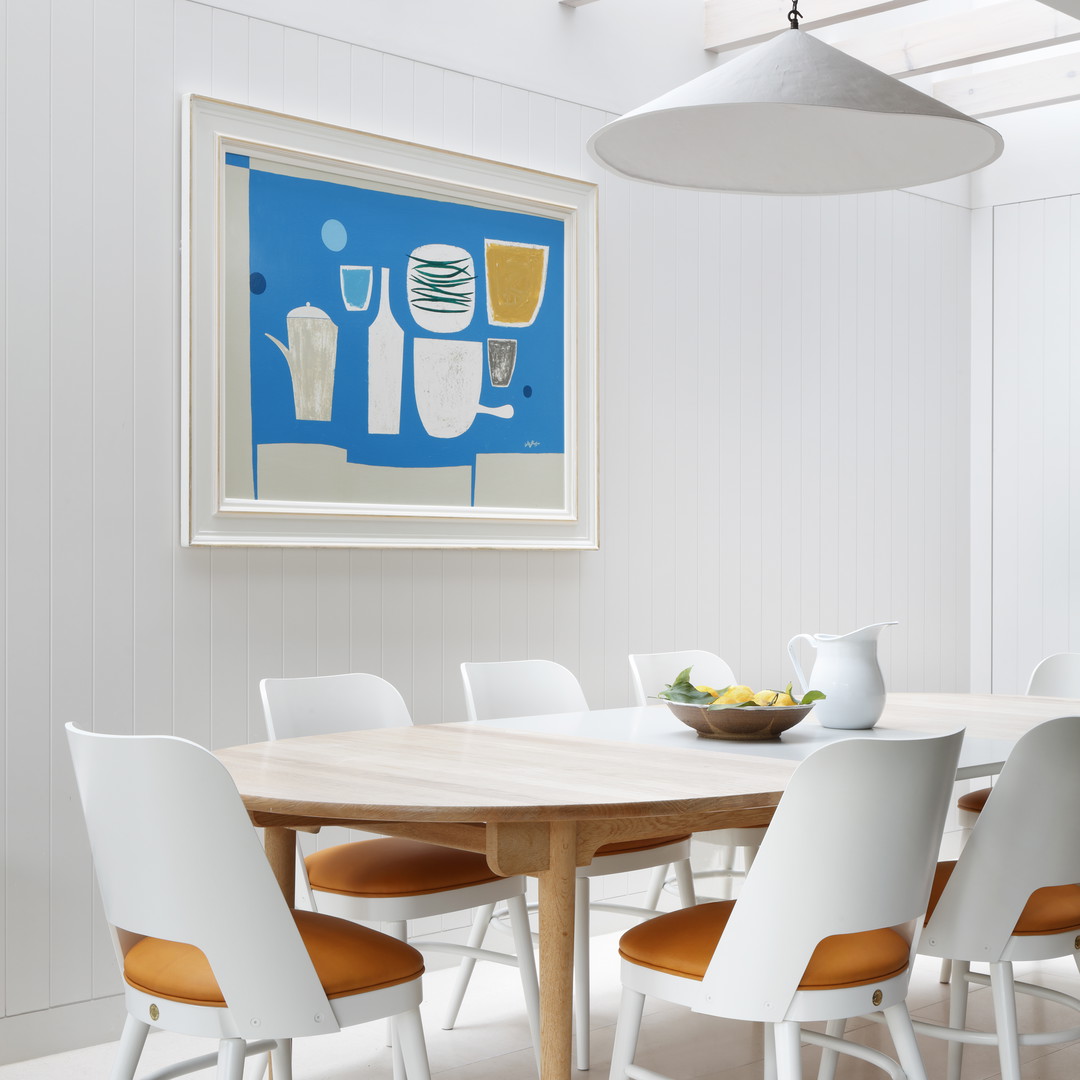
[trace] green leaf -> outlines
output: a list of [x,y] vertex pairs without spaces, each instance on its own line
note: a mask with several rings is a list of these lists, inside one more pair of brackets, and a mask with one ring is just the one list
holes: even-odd
[[810,690],[805,694],[803,696],[799,703],[799,704],[804,705],[811,704],[816,701],[825,699],[826,695],[822,692],[814,690]]
[[698,690],[690,681],[689,677],[691,669],[689,666],[677,675],[675,681],[657,695],[662,699],[677,703],[702,705],[709,704],[713,701],[712,695]]

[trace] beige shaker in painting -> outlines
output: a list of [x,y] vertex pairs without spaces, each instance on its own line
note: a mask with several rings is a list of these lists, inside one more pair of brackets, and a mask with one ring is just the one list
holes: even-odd
[[338,328],[324,311],[308,303],[290,311],[286,318],[288,348],[270,333],[265,334],[281,351],[287,360],[292,378],[295,413],[297,420],[329,421],[331,417]]

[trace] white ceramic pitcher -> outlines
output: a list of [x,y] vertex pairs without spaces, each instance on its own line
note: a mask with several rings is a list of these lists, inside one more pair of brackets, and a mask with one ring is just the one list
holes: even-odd
[[[877,655],[878,636],[885,627],[898,624],[894,621],[869,625],[844,635],[820,634],[798,634],[790,640],[788,648],[796,676],[803,693],[810,689],[819,690],[827,696],[815,704],[814,715],[823,727],[847,729],[868,729],[873,727],[881,716],[885,702],[885,686]],[[810,681],[804,674],[796,654],[795,644],[803,638],[817,651]]]

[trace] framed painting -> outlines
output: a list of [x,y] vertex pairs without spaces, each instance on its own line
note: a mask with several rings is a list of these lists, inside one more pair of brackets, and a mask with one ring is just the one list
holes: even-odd
[[596,324],[597,190],[589,183],[192,95],[186,101],[184,242],[183,535],[184,544],[389,547],[590,548],[597,547]]

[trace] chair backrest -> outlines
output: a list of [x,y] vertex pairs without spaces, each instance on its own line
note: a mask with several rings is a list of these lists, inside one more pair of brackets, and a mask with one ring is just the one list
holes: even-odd
[[784,793],[706,973],[697,1011],[756,1021],[783,1020],[815,947],[827,936],[893,927],[912,942],[917,922],[925,912],[943,827],[950,802],[963,731],[943,736],[898,740],[854,738],[827,745],[802,762]]
[[120,953],[144,936],[192,944],[205,953],[239,1030],[267,1036],[290,1037],[339,1030],[289,910],[228,771],[209,751],[183,739],[161,736],[116,736],[85,732],[68,723],[68,739],[105,913]]
[[945,888],[927,923],[920,951],[936,955],[992,962],[1000,959],[1025,904],[1037,888],[1080,883],[1080,717],[1070,716],[1047,721],[1030,730],[1016,743],[975,824]]
[[260,683],[260,691],[269,739],[281,739],[385,727],[404,727],[412,723],[408,709],[399,691],[390,683],[376,675],[364,673],[350,673],[337,675],[290,678],[265,678]]
[[691,666],[691,681],[697,685],[707,685],[717,689],[732,685],[737,681],[730,666],[716,654],[701,650],[682,650],[644,654],[631,654],[629,658],[636,704],[643,705],[671,683],[682,670]]
[[485,720],[573,712],[589,708],[577,678],[566,667],[545,659],[497,662],[465,663],[461,665],[467,711],[470,720]]
[[1040,696],[1080,698],[1080,653],[1060,653],[1046,657],[1034,668],[1026,691],[1028,695]]

